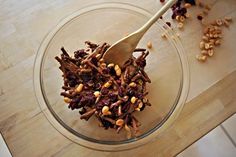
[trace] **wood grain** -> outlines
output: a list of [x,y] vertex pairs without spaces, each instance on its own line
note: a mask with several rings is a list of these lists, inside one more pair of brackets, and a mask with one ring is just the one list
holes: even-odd
[[[62,18],[87,5],[103,2],[106,0],[93,0],[89,1],[79,0],[70,0],[66,1],[56,0],[43,1],[37,0],[21,0],[23,1],[10,0],[6,1],[0,0],[0,105],[0,129],[13,155],[18,157],[33,156],[83,156],[113,156],[117,157],[122,156],[174,156],[236,112],[236,65],[235,40],[236,32],[235,21],[229,29],[225,29],[223,43],[217,51],[216,55],[205,64],[199,64],[194,57],[199,52],[198,43],[200,39],[201,26],[198,21],[194,20],[187,22],[184,30],[181,34],[181,39],[186,51],[190,65],[191,75],[191,84],[188,102],[176,123],[155,142],[148,144],[143,147],[129,151],[116,153],[102,152],[93,151],[75,144],[56,131],[49,123],[41,112],[38,105],[34,94],[32,78],[35,55],[40,44],[47,32],[55,26]],[[221,0],[207,0],[213,5],[212,10],[208,17],[209,21],[215,18],[227,15],[232,16],[234,21],[236,20],[236,4],[235,0],[220,1]],[[157,0],[144,1],[124,0],[123,2],[134,4],[153,12],[162,7]],[[192,18],[198,13],[198,8],[191,8]],[[224,10],[219,11],[223,6]],[[164,17],[169,17],[167,13]]]

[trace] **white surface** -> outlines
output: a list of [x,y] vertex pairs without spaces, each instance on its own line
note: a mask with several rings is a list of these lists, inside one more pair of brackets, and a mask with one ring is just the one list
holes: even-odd
[[4,140],[3,139],[2,135],[0,133],[0,157],[12,157],[10,153]]
[[235,144],[236,142],[236,115],[235,113],[232,117],[227,120],[222,124],[225,129],[228,133],[234,142]]
[[192,145],[184,151],[179,155],[176,157],[235,157],[236,155],[236,149],[226,135],[223,130],[219,127],[218,127],[212,131],[208,134]]

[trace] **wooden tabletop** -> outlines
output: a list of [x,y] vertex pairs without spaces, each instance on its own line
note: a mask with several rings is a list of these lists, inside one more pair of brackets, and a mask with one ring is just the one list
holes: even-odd
[[[0,106],[0,130],[5,139],[13,156],[21,157],[30,156],[62,156],[66,157],[79,156],[83,157],[88,156],[113,156],[117,157],[126,156],[165,156],[173,156],[177,154],[214,128],[236,112],[236,62],[235,43],[236,29],[235,25],[236,17],[236,4],[235,0],[229,0],[225,1],[217,0],[207,0],[212,6],[212,10],[207,19],[210,20],[227,15],[232,16],[234,21],[229,29],[224,29],[224,37],[222,45],[218,48],[215,56],[203,64],[196,61],[195,56],[199,51],[199,43],[201,36],[201,26],[194,16],[192,20],[188,21],[184,31],[180,32],[182,42],[186,51],[190,67],[191,77],[191,81],[190,90],[186,105],[174,125],[155,141],[142,147],[128,151],[115,153],[94,151],[75,144],[66,138],[53,128],[42,113],[36,100],[33,88],[33,66],[36,53],[40,43],[49,30],[53,28],[62,18],[87,5],[102,2],[106,0],[92,0],[88,1],[82,0],[50,0],[46,1],[34,0],[10,0],[6,1],[0,0]],[[154,13],[160,7],[159,0],[150,0],[146,1],[138,0],[123,0],[122,2],[133,4],[145,8]],[[198,7],[190,9],[193,15],[198,12]]]

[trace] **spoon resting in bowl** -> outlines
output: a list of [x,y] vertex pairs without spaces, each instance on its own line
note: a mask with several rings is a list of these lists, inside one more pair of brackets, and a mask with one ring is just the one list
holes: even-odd
[[146,32],[162,15],[172,6],[173,6],[176,1],[177,0],[169,0],[151,19],[144,24],[141,28],[125,37],[119,40],[115,43],[105,52],[103,57],[106,62],[110,63],[114,63],[120,65],[118,66],[122,66],[124,63],[124,62],[128,60],[132,54],[134,50],[143,36]]

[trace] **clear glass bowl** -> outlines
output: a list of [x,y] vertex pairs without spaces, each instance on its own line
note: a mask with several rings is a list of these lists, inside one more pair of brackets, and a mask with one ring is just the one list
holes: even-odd
[[[124,131],[117,135],[114,129],[105,130],[99,126],[94,117],[88,121],[80,120],[78,110],[71,111],[64,102],[60,94],[63,83],[59,66],[54,57],[61,54],[60,49],[63,45],[67,51],[71,54],[76,50],[85,46],[84,41],[88,40],[97,43],[107,42],[111,44],[121,38],[126,34],[135,31],[147,21],[153,15],[141,8],[126,4],[120,3],[105,3],[97,5],[89,6],[78,11],[64,19],[46,36],[39,49],[36,57],[34,71],[34,83],[35,91],[38,101],[43,112],[51,124],[62,134],[74,142],[86,147],[98,150],[109,151],[117,151],[129,149],[140,146],[157,138],[160,133],[172,124],[181,110],[185,102],[188,93],[189,85],[189,73],[188,64],[183,52],[182,46],[179,40],[171,29],[161,20],[157,21],[145,35],[137,47],[146,47],[147,42],[151,40],[153,47],[147,59],[146,71],[150,76],[152,83],[148,86],[149,90],[149,97],[152,107],[146,107],[143,112],[135,113],[141,124],[140,129],[142,134],[138,137],[127,140]],[[160,38],[162,33],[166,33],[167,39]]]

